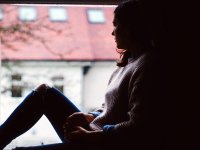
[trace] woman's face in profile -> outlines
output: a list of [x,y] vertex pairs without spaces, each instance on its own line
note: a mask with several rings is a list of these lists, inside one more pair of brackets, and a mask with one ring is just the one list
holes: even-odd
[[112,34],[115,38],[116,45],[118,49],[126,49],[128,45],[127,44],[128,39],[127,38],[127,34],[126,34],[127,32],[124,28],[119,22],[116,18],[117,17],[114,17],[113,22],[114,29],[113,30]]

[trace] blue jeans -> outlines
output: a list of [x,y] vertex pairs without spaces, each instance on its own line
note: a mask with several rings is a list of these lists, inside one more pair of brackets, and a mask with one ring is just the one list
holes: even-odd
[[[41,95],[36,91],[32,91],[24,100],[14,111],[8,118],[0,127],[0,144],[4,142],[4,146],[10,142],[15,138],[24,133],[28,130],[44,115],[46,116],[54,128],[63,143],[54,144],[35,147],[30,147],[26,149],[66,149],[66,147],[76,147],[80,144],[73,144],[70,142],[65,140],[64,138],[63,125],[65,121],[66,118],[70,115],[75,112],[79,112],[80,110],[66,97],[59,91],[55,88],[49,88],[48,90],[47,88],[45,95]],[[72,145],[77,145],[75,146],[70,146]]]

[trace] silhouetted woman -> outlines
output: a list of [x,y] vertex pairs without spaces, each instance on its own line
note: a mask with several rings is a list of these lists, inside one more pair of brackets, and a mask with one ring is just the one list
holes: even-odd
[[155,35],[155,21],[145,5],[139,1],[126,1],[118,5],[114,12],[114,17],[113,21],[114,29],[112,33],[116,42],[117,51],[120,55],[120,59],[117,62],[117,67],[110,78],[105,96],[105,101],[101,107],[95,111],[87,113],[82,112],[66,97],[56,89],[45,84],[39,86],[29,94],[0,127],[0,148],[4,148],[8,144],[14,139],[28,130],[44,115],[48,118],[63,143],[54,144],[22,148],[15,148],[18,149],[79,149],[106,149],[114,147],[120,147],[124,148],[129,147],[138,150],[146,147],[149,149],[154,148],[154,150],[159,147],[162,139],[160,130],[162,122],[162,118],[158,114],[162,112],[159,101],[161,101],[159,94],[160,86],[157,71],[157,62]]

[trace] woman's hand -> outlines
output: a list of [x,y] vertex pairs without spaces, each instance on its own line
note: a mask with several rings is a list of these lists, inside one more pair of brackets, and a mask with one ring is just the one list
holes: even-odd
[[81,112],[77,112],[75,113],[74,113],[67,118],[63,126],[65,134],[66,133],[68,133],[73,131],[76,130],[75,127],[80,126],[86,128],[88,128],[90,122],[94,120],[95,117],[91,114],[89,114]]
[[75,126],[84,126],[85,124],[89,124],[90,122],[94,120],[95,117],[91,114],[89,114],[81,112],[78,112],[74,113],[67,118],[66,121],[68,124],[73,124]]
[[65,138],[66,140],[75,141],[80,141],[78,140],[85,141],[91,141],[100,140],[101,139],[103,135],[103,131],[102,130],[96,131],[89,131],[80,126],[76,126],[74,129],[74,131],[67,133],[65,133]]

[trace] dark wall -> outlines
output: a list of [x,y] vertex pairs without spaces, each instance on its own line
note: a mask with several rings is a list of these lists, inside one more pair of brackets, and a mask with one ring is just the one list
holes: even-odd
[[[165,30],[161,36],[162,39],[160,47],[163,52],[165,61],[163,67],[166,67],[165,74],[166,72],[167,88],[166,96],[169,106],[169,113],[171,113],[173,119],[168,121],[172,123],[171,135],[169,135],[170,142],[172,143],[172,147],[169,149],[196,149],[199,132],[199,126],[198,119],[200,115],[199,102],[200,98],[199,97],[199,71],[200,67],[198,50],[199,52],[198,32],[199,28],[197,18],[198,18],[197,5],[191,1],[172,1],[164,1],[158,5],[164,10],[164,20]],[[158,1],[154,1],[155,4],[154,7],[158,4]]]

